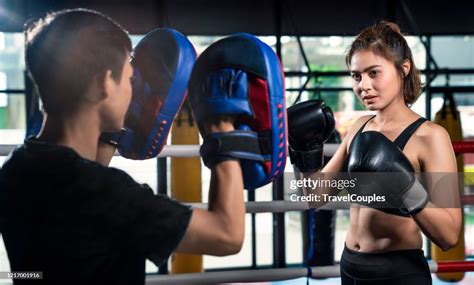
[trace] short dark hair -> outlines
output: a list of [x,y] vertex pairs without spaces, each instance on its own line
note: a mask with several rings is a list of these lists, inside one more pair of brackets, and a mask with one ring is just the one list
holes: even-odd
[[49,13],[44,17],[34,22],[25,29],[26,40],[25,47],[25,60],[28,72],[38,91],[46,113],[58,115],[66,114],[74,111],[81,101],[84,94],[93,80],[104,79],[107,70],[111,70],[114,81],[119,81],[122,75],[123,66],[127,53],[131,51],[131,42],[126,31],[112,19],[96,11],[84,9],[73,9]]
[[[420,73],[416,67],[413,58],[411,50],[408,44],[400,30],[399,26],[392,22],[382,21],[363,30],[356,38],[353,42],[346,56],[346,63],[349,67],[353,55],[358,51],[371,51],[375,54],[384,58],[394,63],[396,69],[402,81],[402,91],[405,104],[410,105],[414,103],[421,94],[422,88]],[[409,60],[411,65],[409,73],[404,75],[402,65],[405,60]]]

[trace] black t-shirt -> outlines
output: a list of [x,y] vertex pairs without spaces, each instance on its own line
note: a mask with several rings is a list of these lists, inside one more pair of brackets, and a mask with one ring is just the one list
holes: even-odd
[[[12,271],[43,271],[43,283],[39,281],[25,282],[30,284],[145,284],[145,259],[148,258],[158,265],[165,261],[181,240],[187,228],[192,212],[190,208],[161,195],[155,195],[147,185],[138,184],[126,173],[118,169],[105,167],[95,162],[81,158],[75,151],[70,148],[42,143],[31,138],[14,151],[6,161],[0,171],[0,231],[2,232]],[[15,284],[22,284],[16,279]]]

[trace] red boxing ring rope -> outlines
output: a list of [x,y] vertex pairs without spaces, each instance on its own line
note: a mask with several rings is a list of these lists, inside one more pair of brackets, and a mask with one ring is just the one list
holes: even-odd
[[456,142],[453,142],[453,147],[454,151],[456,154],[467,153],[474,153],[474,141],[460,141]]
[[467,272],[474,271],[474,261],[453,261],[449,262],[438,262],[437,264],[437,268],[436,272],[440,273],[453,272]]
[[461,203],[464,205],[474,205],[474,196],[473,194],[469,194],[467,195],[463,195],[459,198],[461,198]]

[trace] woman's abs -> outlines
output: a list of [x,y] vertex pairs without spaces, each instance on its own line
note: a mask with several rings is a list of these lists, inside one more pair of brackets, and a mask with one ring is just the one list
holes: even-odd
[[422,240],[420,232],[416,224],[412,218],[403,217],[387,214],[378,210],[369,208],[351,207],[350,212],[350,226],[346,240],[346,246],[353,250],[364,252],[381,252],[394,250],[415,249],[421,249],[422,245]]

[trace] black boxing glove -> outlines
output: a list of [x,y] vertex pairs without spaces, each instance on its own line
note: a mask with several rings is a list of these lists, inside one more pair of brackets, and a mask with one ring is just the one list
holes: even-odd
[[323,145],[329,138],[335,127],[335,120],[331,109],[321,100],[311,100],[294,105],[287,109],[288,119],[289,151],[291,163],[295,165],[300,172],[310,172],[319,170],[323,165]]
[[365,175],[363,179],[359,179],[358,183],[360,186],[353,189],[348,188],[349,192],[356,195],[367,196],[374,194],[385,198],[385,202],[369,204],[367,206],[376,208],[385,212],[401,216],[409,216],[414,215],[423,209],[428,202],[429,197],[428,193],[421,183],[417,180],[414,169],[409,160],[398,147],[381,133],[372,131],[368,131],[360,133],[356,136],[351,144],[350,154],[348,164],[348,171],[352,178],[357,173],[370,173],[370,176]]

